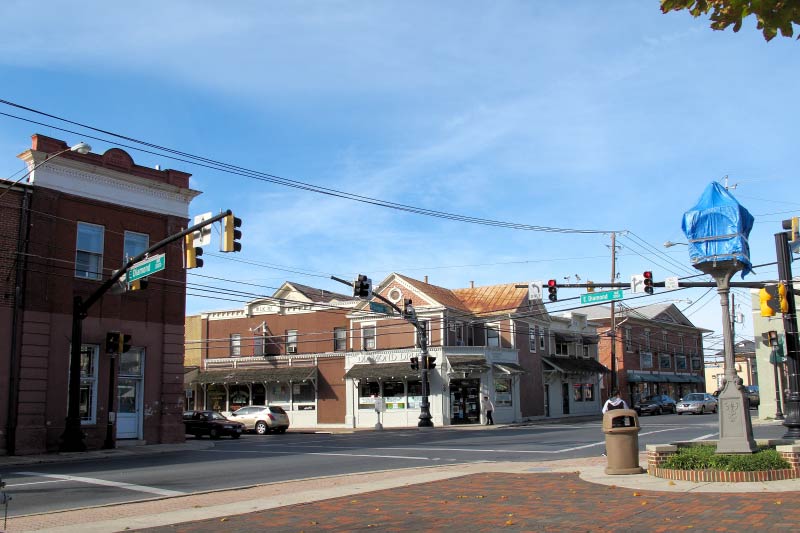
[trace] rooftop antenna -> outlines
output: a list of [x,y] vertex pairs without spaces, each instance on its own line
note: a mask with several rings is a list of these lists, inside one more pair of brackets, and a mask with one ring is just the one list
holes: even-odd
[[730,176],[726,175],[723,177],[724,181],[724,188],[727,190],[734,190],[738,187],[738,183],[731,185],[729,185],[729,177]]

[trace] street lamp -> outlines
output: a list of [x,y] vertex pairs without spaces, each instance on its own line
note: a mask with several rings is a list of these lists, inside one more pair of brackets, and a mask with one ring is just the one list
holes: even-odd
[[775,416],[776,420],[783,420],[784,416],[782,411],[781,402],[780,385],[778,369],[778,358],[777,349],[779,344],[777,331],[768,331],[767,333],[770,346],[771,346],[771,354],[770,361],[773,365],[776,403],[776,414]]
[[680,242],[673,242],[668,240],[663,243],[664,248],[669,248],[678,245],[687,245],[688,247],[688,243]]
[[36,164],[22,176],[6,188],[0,195],[0,199],[12,188],[35,171],[38,168],[53,159],[67,152],[76,152],[80,154],[86,154],[91,151],[91,146],[81,141],[80,143],[76,144],[69,148],[60,151],[50,155],[38,164]]

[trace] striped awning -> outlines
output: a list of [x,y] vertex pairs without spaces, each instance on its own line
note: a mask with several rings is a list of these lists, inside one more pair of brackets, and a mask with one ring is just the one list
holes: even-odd
[[317,366],[289,366],[280,367],[237,369],[211,370],[200,372],[192,383],[209,384],[250,383],[275,382],[289,382],[296,383],[317,380]]

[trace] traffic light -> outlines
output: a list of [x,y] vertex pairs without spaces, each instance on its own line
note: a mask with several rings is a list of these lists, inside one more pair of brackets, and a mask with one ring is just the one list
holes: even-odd
[[237,228],[241,227],[242,223],[241,219],[235,217],[231,214],[224,217],[223,220],[223,234],[221,252],[237,252],[241,251],[241,243],[237,241],[242,238],[242,232]]
[[430,356],[425,356],[425,368],[429,370],[431,370],[435,368],[436,364],[435,365],[436,357]]
[[412,304],[412,300],[407,298],[403,300],[403,305],[401,309],[402,311],[402,317],[408,319],[414,319],[416,314]]
[[549,299],[551,302],[555,302],[558,300],[557,293],[558,288],[557,287],[557,283],[555,279],[551,279],[547,281],[549,295]]
[[365,275],[358,275],[357,279],[353,283],[353,296],[357,298],[364,299],[372,299],[372,280]]
[[595,292],[595,288],[593,283],[590,279],[588,282],[587,280],[587,293],[591,293]]
[[777,284],[778,303],[779,311],[784,314],[789,312],[789,301],[787,297],[787,288],[785,283],[781,282]]
[[132,291],[143,290],[147,289],[149,282],[148,280],[143,278],[144,279],[139,279],[132,282],[128,285],[128,290]]
[[118,353],[122,354],[128,352],[131,348],[131,335],[125,334],[120,334],[119,343],[119,349]]
[[203,260],[198,257],[203,255],[203,248],[194,246],[194,237],[190,234],[185,236],[185,252],[186,258],[185,265],[187,269],[199,268],[203,266]]
[[120,342],[120,332],[112,331],[106,333],[105,350],[108,353],[118,353]]
[[410,368],[413,370],[419,370],[419,361],[418,357],[411,357],[410,360]]
[[780,302],[778,290],[778,285],[767,285],[759,291],[761,317],[772,317],[778,312],[780,312]]
[[644,271],[642,275],[643,276],[644,290],[647,294],[654,294],[653,281],[653,275],[652,271]]

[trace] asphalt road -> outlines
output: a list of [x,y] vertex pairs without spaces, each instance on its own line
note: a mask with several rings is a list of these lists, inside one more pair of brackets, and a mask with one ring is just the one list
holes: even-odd
[[[245,435],[240,440],[223,439],[215,442],[214,448],[152,455],[121,456],[97,461],[76,461],[0,469],[0,476],[7,484],[6,491],[13,497],[8,516],[14,516],[176,495],[316,477],[388,470],[399,476],[404,468],[485,461],[542,461],[599,455],[604,450],[604,438],[599,421],[574,423],[560,423],[489,429],[459,429],[360,431],[355,433],[323,434],[288,433],[284,435]],[[673,441],[715,439],[718,435],[718,417],[714,415],[687,416],[664,415],[640,417],[639,446],[643,450],[646,445]],[[783,426],[754,426],[755,438],[780,438],[784,432]]]

